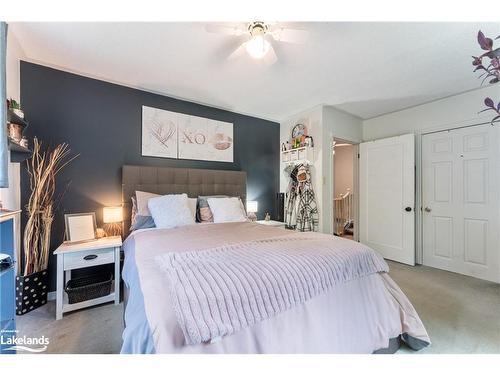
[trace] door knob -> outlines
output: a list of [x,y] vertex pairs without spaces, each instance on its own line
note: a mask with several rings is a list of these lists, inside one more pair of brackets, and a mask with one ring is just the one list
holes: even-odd
[[431,208],[429,207],[425,207],[425,209],[423,209],[427,212],[431,212]]
[[408,207],[405,208],[406,213],[407,212],[411,212],[412,210],[412,208],[408,206]]

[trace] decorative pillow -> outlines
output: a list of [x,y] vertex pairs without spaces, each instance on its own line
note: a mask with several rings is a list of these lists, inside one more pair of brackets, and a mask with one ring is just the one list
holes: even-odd
[[131,228],[135,225],[137,213],[137,206],[135,197],[131,197],[132,204],[131,213],[131,226],[130,230],[134,230]]
[[205,207],[200,207],[198,211],[199,219],[200,222],[203,223],[213,222],[213,216],[207,201],[207,206]]
[[137,214],[143,216],[152,216],[148,207],[148,203],[149,199],[156,197],[160,197],[162,195],[146,192],[140,191],[136,191],[136,196]]
[[207,200],[209,198],[226,198],[229,196],[225,195],[214,195],[212,196],[199,196],[198,199],[198,209],[196,218],[198,222],[213,222],[213,216]]
[[148,207],[155,224],[156,228],[172,228],[186,225],[195,224],[194,216],[193,216],[188,204],[188,199],[186,194],[174,194],[172,195],[166,195],[149,199],[148,203]]
[[189,208],[195,221],[196,221],[196,217],[197,211],[196,213],[197,202],[197,198],[189,198],[189,197],[187,198],[188,206]]
[[[155,226],[153,218],[150,215],[146,216],[139,215],[137,205],[136,198],[131,197],[132,202],[131,219],[131,224],[130,231],[138,230],[139,229],[154,228]],[[188,198],[188,205],[191,212],[194,218],[196,219],[196,212],[197,198]],[[148,194],[154,194],[152,193],[139,192],[143,194],[142,199]],[[159,195],[155,194],[157,196],[161,196]]]
[[130,230],[131,231],[137,230],[141,229],[154,228],[156,227],[153,219],[151,216],[147,216],[135,215],[135,220],[132,224]]
[[246,216],[242,208],[242,204],[240,198],[236,197],[232,197],[228,198],[208,198],[207,200],[211,211],[212,211],[214,223],[235,222],[242,222],[247,220]]

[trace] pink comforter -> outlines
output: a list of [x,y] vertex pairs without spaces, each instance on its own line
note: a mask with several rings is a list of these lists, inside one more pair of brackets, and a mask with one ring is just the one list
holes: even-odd
[[[389,339],[402,335],[411,344],[416,343],[422,346],[430,342],[428,335],[412,305],[391,278],[385,272],[375,273],[334,286],[326,292],[280,314],[243,329],[216,342],[188,345],[174,311],[169,278],[162,272],[155,259],[165,253],[201,250],[279,236],[290,236],[294,232],[252,223],[228,223],[224,224],[195,225],[172,229],[157,229],[134,232],[126,241],[124,246],[126,255],[124,279],[130,291],[125,317],[124,346],[122,352],[191,353],[369,353],[388,346]],[[340,247],[362,246],[349,240],[331,237]]]

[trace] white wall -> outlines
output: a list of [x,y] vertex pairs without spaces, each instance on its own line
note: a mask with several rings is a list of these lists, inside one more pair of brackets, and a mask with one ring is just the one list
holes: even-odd
[[[24,53],[13,33],[9,31],[7,41],[6,88],[7,98],[12,98],[18,101],[20,100],[20,59],[25,57]],[[0,199],[2,202],[4,208],[13,209],[20,209],[20,167],[19,163],[9,163],[9,188],[4,188],[0,189]]]
[[337,197],[341,194],[345,194],[349,188],[352,193],[353,189],[353,163],[354,157],[353,153],[354,147],[350,145],[346,146],[335,147],[334,164],[334,197]]
[[333,219],[334,180],[333,172],[334,170],[332,146],[333,138],[343,139],[355,144],[362,142],[362,120],[357,117],[339,110],[331,106],[323,106],[323,125],[324,129],[322,142],[323,144],[323,149],[328,151],[323,154],[323,162],[322,167],[323,181],[322,212],[321,219],[323,223],[324,233],[333,233]]
[[500,83],[442,99],[396,112],[363,121],[363,141],[371,140],[411,133],[415,133],[416,145],[416,228],[416,263],[422,263],[422,245],[421,205],[420,189],[421,185],[421,135],[429,132],[456,128],[488,122],[494,117],[494,113],[490,111],[481,114],[477,113],[485,108],[483,102],[485,97],[491,97],[497,103],[500,99]]
[[[24,59],[26,56],[14,34],[9,29],[8,33],[7,44],[6,69],[6,88],[7,98],[13,98],[20,102],[20,59]],[[16,210],[21,208],[20,189],[20,163],[9,163],[9,188],[4,188],[0,189],[0,198],[4,208]],[[19,250],[20,240],[20,223],[18,217],[14,223],[17,229],[16,238],[16,246]]]
[[6,73],[7,77],[6,84],[7,98],[13,98],[19,101],[20,99],[20,60],[27,57],[13,32],[9,28],[8,32],[7,47],[7,56]]
[[[322,173],[322,137],[323,133],[322,118],[323,113],[322,106],[318,106],[291,116],[280,124],[280,144],[291,140],[291,132],[293,127],[299,123],[306,125],[309,135],[313,137],[314,145],[314,158],[310,167],[313,188],[315,192],[320,217],[319,226],[321,232],[322,228],[321,215],[322,209],[321,205],[323,192]],[[286,192],[289,180],[289,175],[283,172],[287,164],[280,163],[280,192]]]
[[414,133],[419,134],[431,131],[450,129],[490,121],[494,116],[494,112],[486,112],[479,115],[478,112],[485,108],[483,102],[485,97],[489,96],[497,102],[500,100],[500,84],[489,86],[476,90],[442,99],[429,103],[363,121],[363,140],[370,140],[404,134],[409,133]]
[[[294,125],[301,122],[307,126],[309,135],[313,136],[314,144],[314,158],[311,168],[312,179],[318,205],[319,219],[319,231],[327,233],[332,233],[333,194],[333,163],[331,143],[334,137],[344,139],[356,143],[361,141],[362,137],[362,121],[358,118],[329,106],[320,105],[292,116],[281,123],[280,132],[280,144],[291,139],[291,131]],[[281,163],[280,190],[285,193],[288,185],[288,176],[283,173],[286,164]]]
[[323,106],[323,119],[325,126],[325,130],[333,137],[349,141],[353,143],[358,143],[362,141],[363,137],[363,128],[362,119],[337,109],[331,106]]

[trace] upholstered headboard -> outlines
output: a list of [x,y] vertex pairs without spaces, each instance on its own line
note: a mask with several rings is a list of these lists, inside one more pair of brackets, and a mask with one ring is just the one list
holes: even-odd
[[184,193],[193,198],[205,195],[219,195],[240,196],[244,204],[246,201],[246,172],[238,171],[216,170],[164,167],[157,167],[124,165],[122,168],[122,200],[124,220],[123,225],[123,233],[125,236],[129,233],[131,214],[131,197],[135,196],[135,191],[142,191],[160,194],[173,194]]

